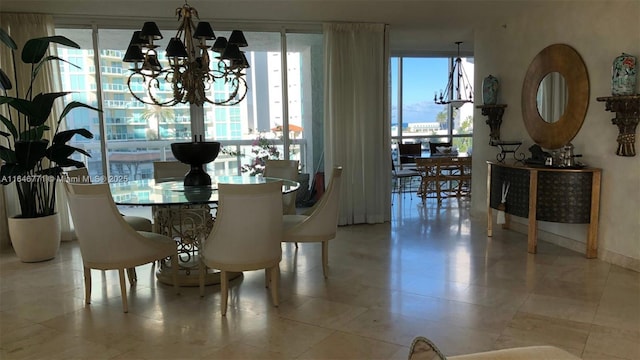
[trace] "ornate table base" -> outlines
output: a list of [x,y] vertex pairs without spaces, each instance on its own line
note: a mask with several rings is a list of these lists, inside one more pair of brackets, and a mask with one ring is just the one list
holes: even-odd
[[[199,286],[199,268],[200,264],[198,255],[200,242],[208,236],[213,226],[214,220],[212,213],[215,209],[205,204],[200,205],[163,205],[155,206],[153,210],[154,216],[154,231],[172,238],[177,242],[179,259],[178,286]],[[156,278],[161,282],[169,285],[173,285],[172,272],[170,261],[164,259],[156,272]],[[205,285],[220,284],[219,272],[208,268],[205,277]],[[242,273],[232,273],[228,279],[232,279],[242,275]]]

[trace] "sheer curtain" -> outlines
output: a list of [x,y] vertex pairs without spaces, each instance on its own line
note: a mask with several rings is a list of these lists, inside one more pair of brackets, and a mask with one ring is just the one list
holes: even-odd
[[390,220],[391,152],[390,146],[389,75],[388,27],[383,24],[363,24],[329,23],[324,25],[325,81],[325,173],[328,180],[334,166],[343,166],[339,224],[380,223]]
[[543,119],[549,122],[553,122],[558,121],[564,112],[568,98],[568,92],[564,78],[559,72],[553,72],[546,75],[542,81],[538,91],[538,96],[539,112]]
[[[52,17],[48,15],[17,13],[0,13],[0,27],[7,31],[17,44],[16,60],[18,64],[18,77],[21,89],[20,96],[24,96],[28,80],[30,76],[30,66],[23,65],[20,60],[20,55],[23,47],[28,39],[55,35],[55,27]],[[6,217],[19,214],[19,208],[15,185],[1,186],[4,193],[2,208],[5,213],[0,222],[0,238],[2,248],[9,245]],[[34,88],[34,93],[61,91],[61,77],[55,62],[49,62],[41,70]],[[60,215],[62,234],[62,239],[67,240],[71,238],[71,230],[68,209],[63,187],[58,183],[56,194],[57,211]],[[13,68],[10,53],[4,46],[0,52],[0,66],[14,83]],[[50,128],[55,129],[55,121],[62,110],[62,102],[58,100],[48,121]],[[55,46],[50,46],[50,54],[55,56]],[[16,94],[10,91],[8,95],[13,96]],[[52,137],[50,131],[46,136]],[[3,106],[0,111],[5,111]]]

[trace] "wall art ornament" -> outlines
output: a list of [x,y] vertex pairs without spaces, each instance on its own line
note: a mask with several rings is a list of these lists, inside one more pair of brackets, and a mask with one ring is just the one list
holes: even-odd
[[634,95],[637,79],[637,57],[624,53],[614,59],[612,70],[612,95],[618,96]]
[[499,82],[497,78],[491,75],[489,75],[483,79],[482,86],[482,97],[484,105],[493,105],[497,104],[497,99],[499,86]]

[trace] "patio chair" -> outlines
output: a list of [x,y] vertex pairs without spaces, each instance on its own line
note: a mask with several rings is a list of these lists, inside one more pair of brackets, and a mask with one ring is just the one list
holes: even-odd
[[400,169],[415,168],[415,159],[421,156],[422,152],[422,143],[409,143],[407,144],[398,144],[398,149],[400,164]]

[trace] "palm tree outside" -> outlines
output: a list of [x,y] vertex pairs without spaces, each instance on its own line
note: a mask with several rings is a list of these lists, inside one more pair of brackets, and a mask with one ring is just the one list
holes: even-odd
[[[148,127],[146,131],[146,136],[147,140],[159,140],[163,138],[163,135],[160,124],[165,123],[175,123],[175,112],[170,108],[163,107],[158,105],[147,105],[141,116],[142,118],[148,122]],[[172,136],[165,136],[165,138],[171,138]]]

